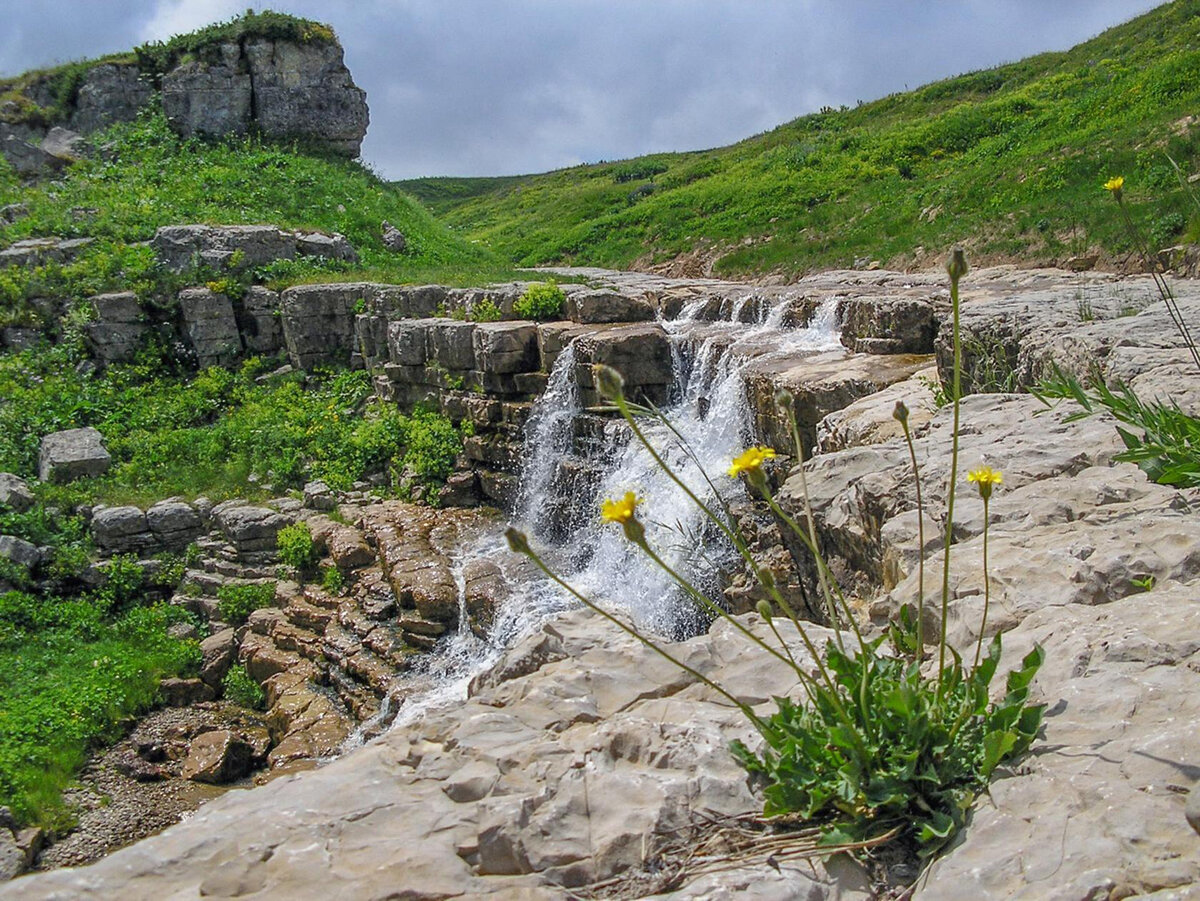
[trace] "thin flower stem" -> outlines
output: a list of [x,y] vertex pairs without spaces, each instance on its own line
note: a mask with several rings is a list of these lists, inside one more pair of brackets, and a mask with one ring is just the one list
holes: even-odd
[[989,498],[984,496],[983,554],[984,604],[973,667],[978,668],[990,603],[990,585],[988,561],[989,515]]
[[[644,539],[636,543],[649,558],[687,592],[707,609],[725,619],[752,641],[782,662],[789,663],[787,657],[777,652],[735,618],[714,603],[694,587],[652,549]],[[830,691],[835,691],[834,684],[815,647],[804,630],[798,627],[798,631],[806,649],[815,661],[818,670]],[[791,664],[801,680],[812,678],[792,659]]]
[[[824,560],[818,551],[818,539],[804,467],[804,451],[794,410],[789,405],[786,411],[797,460],[806,520],[809,530],[810,550],[817,562],[818,579],[827,607],[831,625],[836,631],[839,648],[844,652],[840,634],[841,630],[838,623]],[[793,522],[792,530],[800,534]],[[840,598],[841,593],[839,585],[838,594]],[[849,617],[853,625],[853,615]],[[859,635],[860,646],[862,641]]]
[[1150,254],[1149,246],[1133,219],[1121,193],[1114,194],[1125,224],[1143,260],[1143,264],[1150,273],[1174,326],[1182,337],[1195,365],[1200,369],[1200,352],[1180,311],[1172,291],[1158,270],[1157,264]]
[[[765,617],[767,624],[786,654],[795,669],[799,669],[799,665],[792,653],[790,648],[778,630],[772,618]],[[804,690],[808,698],[810,703],[815,703],[815,696],[809,683],[805,680],[801,679],[799,683]]]
[[676,666],[715,691],[735,705],[764,737],[768,736],[768,726],[752,710],[747,704],[741,701],[721,686],[666,651],[657,644],[582,594],[552,571],[532,548],[527,548],[523,551],[545,575],[590,609],[605,618]]
[[959,282],[960,272],[951,272],[951,290],[953,333],[953,372],[952,376],[953,410],[952,452],[947,497],[947,506],[943,548],[943,568],[937,695],[940,700],[944,680],[945,658],[947,639],[947,619],[950,590],[950,573],[951,547],[953,536],[953,518],[958,462],[960,417],[962,354],[961,350]]
[[[763,496],[771,510],[787,524],[792,531],[801,539],[816,561],[818,566],[818,572],[824,571],[825,563],[817,548],[812,542],[811,535],[806,535],[792,517],[783,510],[765,489]],[[843,608],[847,621],[857,640],[861,649],[866,645],[855,618],[839,587],[836,595]],[[840,631],[835,620],[835,635],[840,636]],[[838,641],[839,649],[845,652],[842,643]]]
[[917,659],[921,660],[924,655],[924,620],[925,584],[925,563],[924,514],[920,474],[915,453],[915,445],[906,419],[901,423],[909,452],[914,477],[918,518],[918,539],[919,543],[918,570],[917,645]]

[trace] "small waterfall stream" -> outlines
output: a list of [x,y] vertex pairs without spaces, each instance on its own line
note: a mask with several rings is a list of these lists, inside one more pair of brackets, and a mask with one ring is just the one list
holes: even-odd
[[[574,378],[575,348],[570,344],[557,358],[548,385],[527,423],[519,495],[512,518],[554,569],[585,595],[633,620],[641,628],[676,638],[694,634],[707,622],[669,577],[624,539],[620,528],[599,521],[599,501],[633,491],[645,501],[639,510],[651,546],[698,587],[718,598],[724,569],[736,563],[736,556],[677,485],[656,465],[622,420],[586,416]],[[784,326],[792,298],[767,303],[752,294],[724,321],[699,320],[706,298],[688,304],[674,320],[661,322],[671,338],[676,378],[670,403],[663,411],[692,449],[689,455],[661,423],[649,419],[640,424],[649,440],[696,494],[711,502],[712,491],[699,472],[702,466],[720,491],[741,491],[725,474],[730,460],[754,439],[742,372],[750,361],[840,350],[835,297],[823,302],[804,329]],[[543,621],[575,604],[525,560],[514,557],[498,530],[462,548],[458,562],[460,592],[464,591],[460,569],[468,560],[487,557],[505,571],[509,591],[485,639],[463,626],[427,656],[423,671],[430,687],[404,699],[393,724],[409,723],[427,709],[463,697],[469,681]],[[580,439],[580,418],[590,419],[592,438]]]

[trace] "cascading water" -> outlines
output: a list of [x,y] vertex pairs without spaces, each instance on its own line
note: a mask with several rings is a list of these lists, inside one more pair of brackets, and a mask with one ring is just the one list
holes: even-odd
[[[519,495],[513,518],[555,570],[585,595],[644,628],[673,638],[694,633],[706,620],[672,580],[625,539],[620,528],[599,522],[599,500],[632,491],[645,501],[639,510],[650,543],[670,565],[713,598],[719,597],[723,571],[736,563],[736,555],[686,495],[631,436],[625,422],[612,419],[602,426],[600,446],[581,456],[576,425],[583,411],[574,378],[575,356],[573,344],[561,353],[526,427]],[[820,304],[806,328],[785,328],[792,301],[788,297],[770,304],[751,294],[725,320],[701,321],[705,297],[685,306],[677,319],[661,322],[672,340],[676,382],[670,405],[662,411],[691,448],[687,452],[663,424],[649,418],[639,425],[676,474],[702,499],[716,501],[701,468],[721,491],[741,491],[725,474],[730,461],[753,439],[742,370],[753,360],[840,350],[834,297]],[[506,572],[509,591],[486,638],[480,638],[464,626],[427,657],[425,674],[434,687],[406,700],[395,722],[408,722],[430,706],[462,696],[470,679],[495,661],[503,651],[550,616],[574,605],[572,599],[511,552],[498,532],[463,548],[458,566],[473,558],[488,557]]]

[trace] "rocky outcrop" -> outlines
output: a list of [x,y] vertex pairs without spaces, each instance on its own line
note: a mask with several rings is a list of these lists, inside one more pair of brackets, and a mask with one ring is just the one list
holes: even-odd
[[[119,122],[134,121],[139,110],[158,96],[171,127],[183,137],[240,135],[255,131],[273,139],[303,141],[343,156],[357,157],[370,120],[364,92],[353,83],[337,39],[319,37],[303,42],[254,38],[210,44],[173,63],[162,75],[157,96],[153,79],[142,74],[135,62],[104,62],[86,69],[75,93],[60,112],[48,78],[32,78],[23,89],[25,102],[40,110],[37,124],[6,126],[0,133],[0,149],[21,175],[38,175],[56,171],[73,160],[73,153],[63,153],[46,132],[61,125],[85,135]],[[57,115],[61,120],[47,127],[39,122]]]
[[125,360],[132,356],[138,348],[149,327],[136,295],[132,292],[120,292],[94,296],[90,301],[95,313],[95,318],[84,326],[88,344],[96,358],[104,364]]
[[10,473],[0,472],[0,509],[4,509],[19,513],[24,512],[34,504],[34,496],[27,483],[22,479]]
[[307,256],[356,262],[358,253],[342,235],[287,231],[264,225],[176,225],[157,228],[151,244],[160,262],[171,272],[181,273],[197,266],[206,266],[213,270],[239,272],[263,266],[275,261]]

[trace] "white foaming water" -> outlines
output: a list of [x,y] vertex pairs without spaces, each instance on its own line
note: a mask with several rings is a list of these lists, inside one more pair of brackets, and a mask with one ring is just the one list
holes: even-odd
[[[619,526],[600,522],[599,501],[633,492],[643,500],[638,516],[646,526],[648,542],[669,564],[712,598],[719,600],[723,573],[738,563],[733,550],[619,419],[604,424],[602,447],[584,462],[575,452],[576,418],[583,412],[574,378],[575,356],[573,344],[558,357],[545,392],[526,425],[520,489],[513,520],[551,567],[584,595],[644,629],[674,637],[696,633],[707,621],[668,575],[625,539]],[[698,320],[707,298],[688,303],[677,320],[661,322],[671,337],[676,380],[670,405],[662,411],[691,448],[689,453],[661,422],[649,418],[638,423],[647,438],[684,484],[711,506],[717,499],[701,471],[706,471],[717,489],[728,496],[742,489],[726,475],[730,461],[754,440],[742,372],[751,361],[840,350],[835,297],[821,303],[807,328],[785,328],[791,297],[770,304],[751,294],[731,313],[734,321],[753,311],[755,322]],[[393,723],[409,723],[428,709],[463,698],[471,678],[495,663],[501,654],[546,619],[577,603],[510,550],[499,530],[463,547],[455,568],[463,596],[461,568],[469,559],[488,558],[505,572],[509,595],[499,606],[487,638],[475,636],[466,625],[465,604],[459,630],[426,657],[423,673],[429,687],[414,694],[409,677],[402,680],[406,697]],[[562,478],[569,468],[583,469],[585,476]],[[570,492],[570,497],[553,497],[555,489]]]

